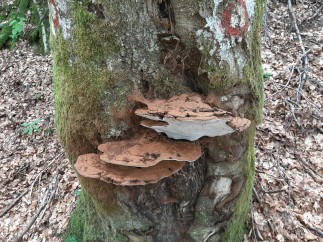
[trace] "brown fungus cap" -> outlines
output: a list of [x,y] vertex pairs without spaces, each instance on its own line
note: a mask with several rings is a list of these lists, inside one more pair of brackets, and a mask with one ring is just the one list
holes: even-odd
[[163,161],[154,166],[143,168],[132,167],[109,164],[101,160],[99,155],[95,154],[86,154],[78,157],[77,161],[74,165],[75,169],[80,175],[84,177],[98,179],[105,182],[114,184],[119,185],[127,186],[140,185],[145,185],[151,183],[156,183],[162,179],[170,176],[180,170],[184,166],[185,162]]
[[102,152],[104,152],[99,158],[107,163],[125,166],[142,167],[148,167],[153,166],[162,161],[168,160],[179,161],[185,161],[192,162],[198,159],[202,154],[201,147],[197,144],[190,142],[181,142],[170,140],[160,140],[156,141],[153,137],[142,136],[140,137],[135,137],[131,139],[104,143],[104,144],[99,145],[98,149]]
[[177,96],[174,96],[168,100],[161,100],[149,101],[140,96],[136,96],[133,100],[144,104],[148,107],[134,111],[136,115],[143,117],[150,120],[143,120],[141,123],[142,126],[154,129],[158,132],[164,132],[169,138],[178,139],[183,139],[193,141],[205,136],[212,137],[229,134],[237,130],[241,131],[249,127],[251,122],[247,119],[233,116],[230,112],[212,107],[203,101],[205,100],[198,93],[190,93]]

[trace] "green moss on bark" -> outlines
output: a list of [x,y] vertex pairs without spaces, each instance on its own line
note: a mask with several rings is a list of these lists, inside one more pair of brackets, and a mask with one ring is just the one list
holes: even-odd
[[[125,209],[121,210],[111,201],[107,199],[103,202],[103,201],[93,199],[93,197],[82,191],[82,192],[74,210],[72,213],[68,227],[63,236],[63,241],[68,242],[75,241],[80,242],[84,241],[85,242],[93,241],[98,242],[102,241],[111,242],[122,242],[129,241],[128,237],[122,233],[124,232],[131,231],[142,231],[143,233],[149,229],[151,225],[147,219],[136,217]],[[85,182],[89,183],[89,179]]]
[[254,149],[255,145],[254,143],[255,131],[256,126],[254,123],[248,130],[248,132],[245,137],[247,141],[248,145],[248,149],[244,157],[245,162],[244,171],[245,176],[246,180],[243,189],[239,198],[235,203],[235,208],[233,212],[233,215],[229,223],[225,232],[221,237],[220,241],[227,242],[227,241],[238,242],[243,240],[243,237],[247,227],[247,220],[252,198],[252,188],[254,183],[255,173],[255,153]]
[[73,10],[73,19],[74,30],[72,33],[72,39],[68,40],[64,39],[62,33],[58,30],[56,34],[55,44],[52,44],[54,55],[54,69],[55,115],[57,132],[62,144],[64,145],[70,157],[73,161],[79,155],[83,153],[95,152],[98,136],[109,137],[109,128],[119,125],[114,123],[111,113],[114,108],[122,109],[127,103],[127,94],[132,88],[132,83],[128,77],[124,74],[114,73],[108,68],[107,59],[116,53],[119,49],[114,36],[113,30],[107,26],[108,23],[86,9],[87,0],[82,3],[74,3]]
[[263,0],[257,0],[257,9],[255,18],[253,22],[252,31],[250,42],[251,44],[249,56],[250,61],[244,72],[245,79],[249,82],[252,89],[255,101],[253,102],[253,106],[247,114],[247,118],[253,120],[253,124],[249,127],[247,135],[245,137],[248,145],[248,149],[244,159],[245,159],[244,173],[246,178],[246,182],[240,197],[237,201],[234,212],[226,231],[221,238],[221,241],[242,241],[247,225],[247,220],[252,198],[252,188],[254,183],[255,171],[255,143],[254,145],[256,125],[262,120],[263,106],[263,81],[261,73],[261,56],[260,52],[261,48],[261,40],[262,20],[265,1]]
[[91,198],[83,192],[82,192],[77,202],[76,208],[74,210],[71,216],[68,228],[63,237],[63,241],[67,242],[76,241],[74,242],[89,241],[105,241],[103,231],[99,229],[100,222],[97,215],[94,207],[91,202]]

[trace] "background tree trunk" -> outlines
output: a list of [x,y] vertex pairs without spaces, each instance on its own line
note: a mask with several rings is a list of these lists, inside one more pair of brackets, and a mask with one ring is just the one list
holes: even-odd
[[[80,154],[97,153],[97,147],[102,141],[128,138],[139,132],[146,132],[134,115],[135,104],[128,100],[128,95],[139,90],[147,99],[168,98],[182,93],[197,92],[205,96],[213,94],[216,106],[252,121],[252,125],[245,131],[210,139],[203,149],[203,156],[195,162],[187,163],[181,171],[157,183],[143,186],[119,186],[79,176],[83,191],[65,238],[88,241],[240,241],[243,236],[251,198],[254,175],[254,141],[255,127],[261,118],[263,89],[260,56],[260,38],[264,0],[217,0],[126,0],[122,1],[110,0],[91,1],[87,0],[50,0],[52,43],[54,59],[54,79],[57,132],[73,164]],[[224,192],[229,187],[229,194]]]

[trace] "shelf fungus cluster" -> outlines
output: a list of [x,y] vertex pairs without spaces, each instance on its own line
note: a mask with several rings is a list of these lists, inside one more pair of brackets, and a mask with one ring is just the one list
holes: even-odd
[[193,93],[173,97],[168,100],[161,100],[149,101],[141,96],[136,96],[132,98],[135,101],[143,104],[147,107],[135,110],[135,114],[145,119],[140,122],[142,126],[164,133],[169,137],[167,138],[156,135],[149,135],[148,132],[140,136],[135,136],[131,139],[109,142],[99,145],[98,149],[103,154],[87,154],[79,156],[74,166],[77,171],[81,176],[98,179],[108,183],[127,186],[136,185],[145,185],[151,183],[155,183],[166,177],[171,176],[182,168],[186,162],[193,162],[200,158],[202,154],[202,150],[199,144],[193,141],[205,136],[211,137],[229,134],[237,130],[241,131],[245,129],[250,125],[250,121],[243,118],[235,117],[229,112],[212,107],[205,103],[200,95]]
[[154,129],[155,131],[165,133],[169,138],[176,139],[183,139],[193,141],[205,136],[211,137],[220,136],[232,133],[236,130],[242,131],[249,127],[251,122],[247,119],[233,116],[230,112],[213,107],[205,103],[203,99],[199,94],[194,93],[190,93],[172,97],[168,100],[158,100],[151,102],[140,97],[135,100],[144,104],[148,107],[146,108],[135,110],[136,115],[143,117],[146,120],[141,121],[141,125],[145,127]]
[[79,156],[74,166],[80,175],[86,177],[99,179],[106,182],[124,186],[135,185],[143,185],[151,183],[155,183],[164,178],[170,176],[178,171],[184,166],[185,162],[192,162],[198,159],[202,154],[201,147],[197,144],[189,142],[178,142],[170,140],[159,141],[154,137],[143,136],[135,137],[131,139],[104,143],[97,148],[104,154],[87,154]]

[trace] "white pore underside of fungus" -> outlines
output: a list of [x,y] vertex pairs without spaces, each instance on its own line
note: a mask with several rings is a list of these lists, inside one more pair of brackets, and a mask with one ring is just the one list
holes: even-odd
[[135,111],[135,114],[146,119],[141,122],[142,126],[153,129],[158,132],[165,133],[169,138],[176,139],[182,139],[191,141],[195,141],[204,136],[211,137],[226,135],[232,133],[237,130],[240,131],[244,130],[249,127],[251,122],[247,119],[233,116],[232,113],[208,105],[200,95],[195,93],[189,93],[175,96],[168,100],[159,100],[151,101],[147,100],[142,97],[136,98],[132,98],[136,101],[144,104],[148,107],[146,108],[139,109]]
[[[180,120],[165,118],[162,120],[168,124],[162,126],[158,125],[151,125],[151,123],[145,122],[145,120],[141,122],[141,125],[145,127],[154,129],[155,131],[165,133],[169,138],[176,139],[182,139],[192,141],[198,140],[200,138],[206,136],[211,137],[220,136],[232,133],[235,131],[225,123],[228,121],[215,118],[208,120]],[[145,117],[154,120],[159,120],[153,116]]]

